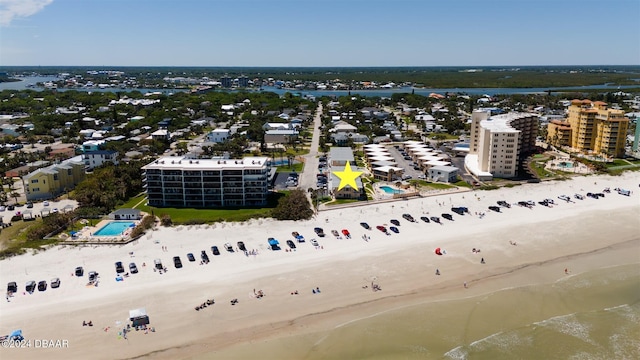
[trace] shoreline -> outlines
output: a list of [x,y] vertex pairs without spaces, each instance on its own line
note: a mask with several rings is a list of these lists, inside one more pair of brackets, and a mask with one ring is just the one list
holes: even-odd
[[[613,193],[600,200],[586,199],[547,208],[539,205],[531,209],[516,207],[497,213],[489,212],[482,218],[471,214],[499,200],[540,200],[566,193],[596,190],[607,186],[634,188],[638,181],[631,174],[619,177],[591,177],[554,183],[525,185],[509,189],[467,192],[350,209],[324,210],[320,218],[302,222],[255,220],[240,224],[220,224],[209,229],[181,227],[155,230],[130,245],[106,248],[98,247],[76,248],[58,247],[33,255],[28,254],[0,262],[0,282],[17,281],[21,291],[25,280],[38,281],[56,275],[62,279],[62,287],[28,295],[17,294],[11,303],[0,303],[4,333],[21,327],[26,338],[50,338],[54,335],[71,340],[70,349],[31,349],[21,353],[25,358],[94,356],[108,358],[191,358],[214,352],[232,355],[242,344],[270,342],[301,334],[306,335],[351,323],[366,316],[419,303],[459,299],[498,291],[506,288],[553,282],[566,277],[565,268],[576,274],[617,264],[624,259],[631,264],[640,263],[639,248],[638,230],[640,210],[637,193],[627,197]],[[146,334],[135,332],[125,342],[113,331],[103,332],[105,326],[114,329],[127,318],[128,310],[145,306],[157,332]],[[185,259],[187,251],[198,255],[200,250],[243,239],[249,249],[257,249],[259,255],[249,256],[239,253],[210,256],[212,263],[200,266]],[[414,216],[431,211],[433,216],[449,210],[450,206],[468,205],[470,213],[439,225],[407,222],[399,216],[406,211]],[[283,243],[295,229],[308,239],[292,252],[266,250],[266,236],[275,236]],[[314,226],[322,226],[327,234],[332,229],[349,228],[353,239],[318,238],[322,248],[313,248],[309,243]],[[135,261],[141,271],[122,282],[113,281],[112,274],[114,261]],[[84,288],[85,279],[68,275],[78,265],[101,273],[100,287]],[[374,226],[387,223],[392,217],[401,219],[400,233],[387,236],[376,230],[367,231],[359,227],[360,220]],[[170,270],[162,275],[150,271],[154,258],[160,258]],[[193,306],[215,297],[216,304],[198,311]],[[182,258],[184,269],[174,269],[170,259],[177,254]],[[374,280],[383,290],[374,292],[362,288]],[[438,257],[432,252],[435,247],[443,247],[448,254]],[[97,325],[90,329],[81,327],[82,320],[91,320]],[[251,289],[264,290],[265,298],[254,298]],[[234,297],[240,300],[234,307],[227,302]],[[319,295],[310,292],[315,286],[323,290]],[[28,318],[42,319],[39,324],[29,323]],[[362,233],[370,234],[370,241],[362,241]],[[483,250],[480,254],[470,252],[472,247]],[[434,275],[435,269],[442,271],[441,277]]]

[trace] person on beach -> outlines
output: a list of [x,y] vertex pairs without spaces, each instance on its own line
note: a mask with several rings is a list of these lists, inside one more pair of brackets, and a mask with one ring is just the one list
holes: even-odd
[[569,274],[568,268],[565,268],[564,272],[566,273],[564,274]]
[[440,275],[440,273],[439,269],[436,269],[435,275]]
[[468,288],[467,284],[465,281],[464,284],[463,283],[465,289]]
[[481,264],[485,264],[485,262],[484,258],[481,258]]

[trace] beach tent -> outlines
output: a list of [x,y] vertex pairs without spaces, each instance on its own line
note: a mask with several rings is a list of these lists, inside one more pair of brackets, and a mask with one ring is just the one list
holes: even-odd
[[439,247],[435,249],[435,254],[440,255],[442,255],[441,248],[439,248]]
[[275,245],[279,245],[279,244],[278,240],[274,239],[270,239],[269,238],[268,243],[273,246]]
[[129,318],[132,323],[133,326],[140,326],[149,324],[150,321],[145,308],[137,308],[139,309],[134,309],[129,311]]

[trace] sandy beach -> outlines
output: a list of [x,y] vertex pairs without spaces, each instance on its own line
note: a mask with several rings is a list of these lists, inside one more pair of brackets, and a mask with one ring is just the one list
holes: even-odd
[[[616,176],[587,176],[565,181],[523,185],[491,191],[473,191],[325,211],[310,221],[280,222],[269,219],[205,226],[180,226],[153,230],[136,242],[124,246],[57,247],[0,261],[0,285],[16,281],[20,291],[0,305],[0,335],[20,328],[27,340],[67,340],[69,345],[43,348],[42,342],[28,348],[0,350],[18,359],[61,358],[119,359],[132,358],[176,359],[181,358],[244,358],[258,350],[263,358],[314,358],[315,334],[399,308],[427,302],[451,301],[520,286],[561,281],[587,272],[619,265],[640,264],[640,190],[637,172]],[[146,308],[155,332],[131,331],[125,340],[118,332],[127,324],[129,309]],[[60,277],[61,287],[24,294],[25,282],[49,280]],[[115,261],[135,262],[141,271],[116,282]],[[487,209],[501,199],[511,204],[531,199],[537,204],[531,208],[514,205],[498,213]],[[235,244],[242,240],[256,255],[224,251],[224,243]],[[608,186],[612,190],[602,199],[573,199],[573,193],[600,192]],[[295,251],[285,251],[293,230],[307,238]],[[383,234],[374,226],[391,226],[390,219],[400,220],[399,233]],[[99,286],[87,286],[87,271],[97,271],[100,275]],[[268,250],[267,237],[279,239],[282,251]],[[470,212],[462,217],[451,212],[451,206],[467,206]],[[168,271],[162,274],[153,270],[153,262],[159,257]],[[418,220],[424,215],[441,217],[441,225]],[[330,232],[348,229],[352,237],[337,239]],[[206,250],[211,262],[200,266],[200,251]],[[85,277],[72,276],[75,266],[84,266]],[[198,311],[193,309],[210,298],[216,303]],[[322,227],[327,236],[319,239],[312,230],[316,226]],[[179,255],[184,267],[176,270],[171,259]],[[632,190],[631,197],[615,193],[615,187]],[[556,203],[548,208],[537,203],[547,197]],[[410,213],[418,222],[411,223],[402,218],[402,214]],[[212,256],[211,245],[218,245],[222,255]],[[452,213],[454,221],[442,219],[441,213]],[[563,193],[572,197],[571,203],[558,199]],[[469,341],[484,336],[480,330],[469,337]],[[186,253],[194,253],[196,262],[188,262]],[[374,229],[366,230],[358,224],[365,221]],[[316,248],[309,243],[313,237],[320,243]],[[446,254],[438,256],[433,251],[439,247]],[[82,326],[83,321],[91,320],[94,326]],[[284,342],[292,336],[305,340]],[[378,285],[381,291],[372,291],[372,285]],[[236,305],[229,304],[232,299],[239,299]],[[264,297],[254,296],[262,290]]]

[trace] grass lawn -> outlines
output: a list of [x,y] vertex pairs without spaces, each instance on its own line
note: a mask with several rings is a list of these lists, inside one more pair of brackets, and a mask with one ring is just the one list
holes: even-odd
[[417,184],[417,185],[423,187],[428,187],[434,189],[449,189],[454,187],[453,185],[442,183],[436,183],[430,182],[423,180],[411,180],[408,182],[414,186]]
[[277,167],[277,172],[291,172],[295,171],[296,172],[301,173],[304,167],[304,163],[293,163],[291,167],[286,165],[280,166]]
[[631,165],[627,161],[619,159],[615,159],[613,162],[609,163],[606,164],[607,168],[620,166]]
[[327,206],[330,206],[344,204],[353,203],[361,201],[362,200],[354,199],[336,199],[336,200],[326,203]]

